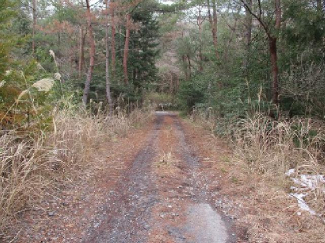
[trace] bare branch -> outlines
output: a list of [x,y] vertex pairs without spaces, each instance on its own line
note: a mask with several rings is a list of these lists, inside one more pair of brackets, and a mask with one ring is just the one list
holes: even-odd
[[246,10],[259,22],[265,31],[268,37],[271,38],[271,35],[268,27],[261,18],[261,5],[260,0],[258,0],[260,13],[259,12],[260,16],[257,16],[252,10],[249,6],[244,0],[240,0],[243,4]]

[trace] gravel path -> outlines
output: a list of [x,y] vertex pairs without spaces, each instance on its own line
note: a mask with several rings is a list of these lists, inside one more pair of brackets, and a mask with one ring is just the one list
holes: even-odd
[[[171,113],[157,111],[154,129],[149,133],[146,144],[134,159],[131,167],[127,169],[114,190],[109,193],[110,197],[100,213],[92,223],[82,242],[181,242],[198,242],[207,243],[236,242],[234,235],[229,233],[229,221],[224,221],[223,217],[210,206],[209,199],[209,194],[205,188],[207,182],[200,172],[200,163],[187,144],[182,126],[177,116]],[[160,157],[159,152],[161,143],[172,149],[173,153],[179,160],[177,165],[181,168],[169,178],[162,176],[164,183],[161,182],[160,172],[155,166]],[[167,131],[170,135],[164,138],[162,133]],[[163,191],[170,194],[163,196]],[[176,139],[169,139],[172,135]],[[176,178],[177,183],[172,183]],[[175,166],[171,164],[168,168]]]

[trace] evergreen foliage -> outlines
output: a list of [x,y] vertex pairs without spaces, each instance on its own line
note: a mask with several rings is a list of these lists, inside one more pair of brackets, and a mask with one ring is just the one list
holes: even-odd
[[140,26],[138,30],[131,32],[131,46],[132,50],[130,54],[129,63],[130,63],[129,67],[133,82],[134,86],[138,88],[144,88],[148,87],[149,82],[155,81],[157,72],[158,71],[155,65],[156,59],[159,52],[157,48],[158,44],[157,40],[159,36],[158,35],[158,24],[157,20],[153,17],[153,11],[156,5],[155,2],[149,2],[144,2],[137,6],[134,12],[133,10],[132,17],[133,21]]

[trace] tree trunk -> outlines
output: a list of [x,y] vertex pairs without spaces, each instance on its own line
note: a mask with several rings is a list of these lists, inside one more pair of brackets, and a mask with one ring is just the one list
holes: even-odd
[[212,16],[211,13],[211,9],[210,0],[207,0],[208,9],[209,23],[210,21],[212,35],[214,48],[215,50],[215,55],[218,60],[219,55],[218,54],[217,47],[218,43],[217,36],[217,21],[218,21],[217,17],[216,4],[216,0],[212,0]]
[[83,69],[84,65],[84,47],[85,41],[83,28],[84,27],[80,26],[79,47],[79,61],[78,70],[79,78],[83,77],[82,76]]
[[113,7],[111,7],[111,40],[111,46],[112,70],[112,75],[114,78],[115,74],[116,56],[115,37],[116,33],[115,18],[115,6]]
[[90,9],[89,0],[86,0],[87,12],[88,31],[89,35],[90,47],[90,63],[84,89],[83,96],[83,104],[86,106],[88,99],[90,88],[90,83],[91,83],[94,66],[95,58],[95,40],[94,40],[92,24],[91,19],[91,14]]
[[126,24],[125,28],[126,28],[125,40],[124,49],[123,62],[124,80],[125,84],[128,84],[128,67],[127,65],[128,61],[129,47],[130,31],[130,27],[131,15],[128,13],[126,16]]
[[200,5],[198,12],[199,10],[199,15],[197,19],[197,23],[199,28],[199,38],[200,44],[198,52],[199,50],[199,71],[202,72],[203,70],[203,62],[202,45],[203,44],[202,37],[202,29],[203,21],[201,11],[202,13],[201,7]]
[[[248,74],[248,70],[250,54],[251,43],[252,27],[252,16],[246,8],[245,7],[246,21],[246,57],[244,63],[244,64],[246,71],[247,76]],[[251,10],[252,7],[252,0],[248,0],[247,3],[247,4]]]
[[106,37],[105,41],[106,47],[106,94],[107,100],[109,107],[109,116],[111,116],[113,111],[113,105],[111,97],[110,84],[109,65],[109,43],[108,45],[109,39],[109,32],[108,7],[109,0],[107,0],[106,3]]
[[278,105],[279,103],[279,94],[278,77],[278,73],[277,54],[277,38],[275,37],[269,37],[269,46],[270,54],[272,69],[272,100],[275,105]]
[[189,55],[185,56],[187,57],[188,63],[189,74],[189,78],[191,78],[191,72],[192,68],[190,56]]
[[169,89],[169,93],[172,94],[174,93],[174,88],[173,75],[174,74],[170,73],[170,80]]
[[275,0],[275,15],[276,17],[275,28],[278,32],[279,31],[281,26],[281,0]]
[[185,80],[188,81],[189,80],[188,69],[187,65],[186,56],[184,55],[183,54],[182,59],[185,72]]
[[[269,35],[269,42],[270,54],[272,69],[273,84],[272,87],[272,100],[274,104],[278,106],[279,102],[279,81],[278,72],[279,74],[277,59],[278,59],[277,52],[277,38],[278,37]],[[279,0],[275,0],[275,30],[278,32],[280,30],[281,24],[281,1]],[[277,32],[276,35],[278,34]]]
[[271,32],[268,25],[264,22],[261,15],[262,11],[261,5],[259,0],[259,14],[257,14],[253,13],[251,6],[250,6],[243,0],[241,0],[246,10],[257,19],[264,30],[268,38],[269,46],[270,57],[272,68],[272,101],[277,107],[279,103],[279,73],[277,59],[278,59],[277,48],[277,40],[281,25],[281,0],[276,0],[274,1],[275,5],[275,24],[274,28],[276,32],[274,33]]
[[32,37],[32,52],[34,55],[35,51],[35,37],[37,21],[37,0],[33,0],[32,2],[32,6],[33,20]]

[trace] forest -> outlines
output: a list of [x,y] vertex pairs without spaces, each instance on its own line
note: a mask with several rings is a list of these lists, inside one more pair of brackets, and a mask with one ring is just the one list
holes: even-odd
[[[316,0],[66,0],[0,0],[0,239],[12,239],[12,230],[21,213],[39,205],[47,195],[76,181],[89,167],[95,153],[101,145],[128,136],[135,129],[140,129],[154,119],[155,111],[178,112],[179,116],[201,126],[215,137],[226,142],[232,151],[232,161],[242,161],[249,173],[267,177],[284,190],[289,190],[288,171],[293,172],[296,178],[309,178],[312,185],[303,195],[292,191],[293,197],[307,206],[308,210],[322,221],[319,228],[324,227],[325,205],[325,1]],[[305,242],[323,242],[313,230],[314,239],[306,235]]]

